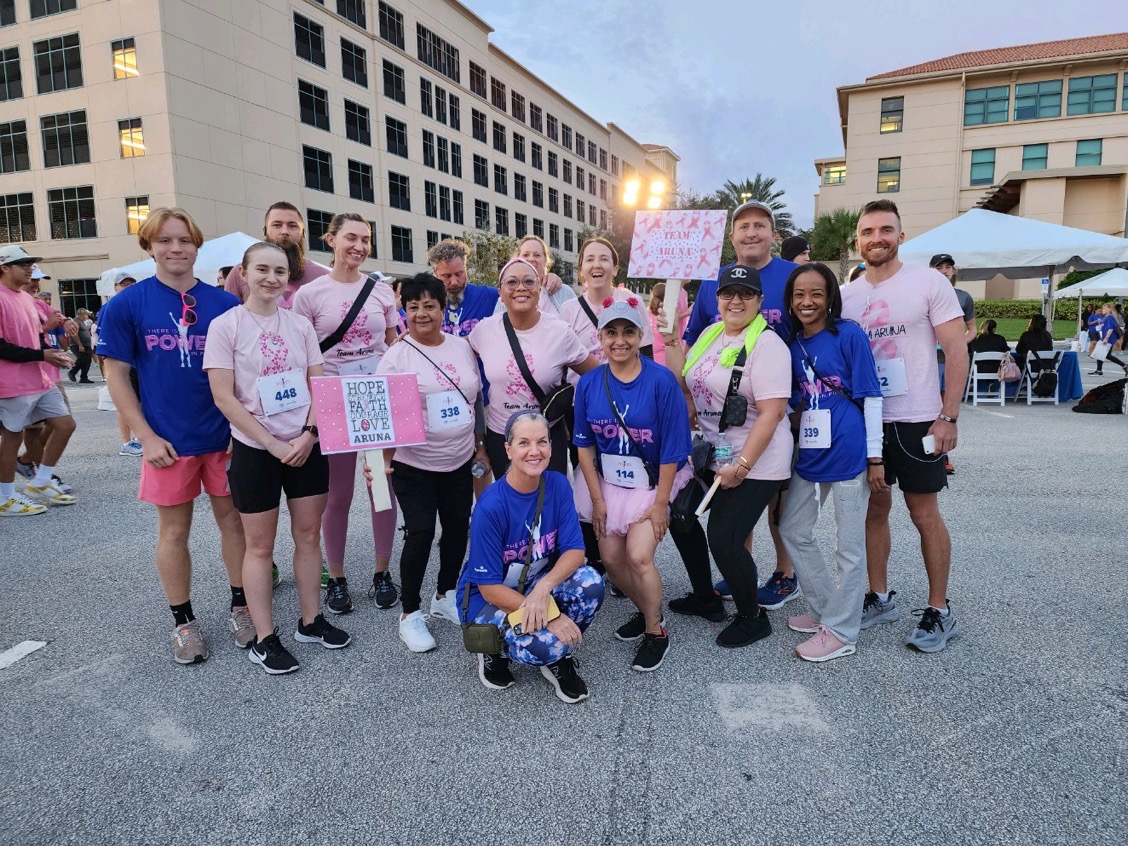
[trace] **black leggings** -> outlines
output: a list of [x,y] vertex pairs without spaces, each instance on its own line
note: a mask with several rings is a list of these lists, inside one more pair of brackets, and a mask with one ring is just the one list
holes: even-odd
[[[553,470],[566,475],[568,467],[568,439],[564,424],[560,422],[550,428],[550,438],[552,453],[548,466],[548,470]],[[487,429],[485,436],[485,447],[495,479],[500,479],[506,472],[510,463],[505,450],[505,439],[503,435]]]
[[[580,525],[585,551],[586,562],[599,572],[605,575],[605,569],[603,565],[596,535],[592,523],[581,520]],[[569,455],[574,474],[580,474],[578,458],[578,448],[574,445],[569,445]]]
[[437,579],[437,593],[454,591],[467,550],[470,517],[473,495],[472,459],[452,472],[427,471],[393,460],[391,483],[403,516],[405,537],[400,560],[403,612],[409,614],[420,609],[422,582],[434,540],[436,513],[442,528],[439,550],[440,567]]

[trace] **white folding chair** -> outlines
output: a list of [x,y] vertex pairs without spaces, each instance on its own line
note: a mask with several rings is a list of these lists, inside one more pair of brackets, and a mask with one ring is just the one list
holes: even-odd
[[1027,406],[1037,402],[1052,403],[1056,406],[1060,404],[1056,387],[1051,397],[1040,397],[1033,394],[1032,386],[1042,371],[1051,371],[1060,376],[1058,373],[1063,351],[1038,351],[1040,358],[1036,358],[1033,351],[1027,352],[1025,365],[1019,381],[1019,386],[1014,397],[1016,404],[1025,392]]
[[[976,407],[981,401],[1005,405],[1005,384],[998,379],[998,372],[1005,354],[1000,352],[978,352],[973,355],[970,367],[964,401],[969,401]],[[984,371],[980,372],[978,363],[985,363]],[[986,387],[982,391],[980,386],[985,383]],[[993,382],[995,390],[990,390]]]

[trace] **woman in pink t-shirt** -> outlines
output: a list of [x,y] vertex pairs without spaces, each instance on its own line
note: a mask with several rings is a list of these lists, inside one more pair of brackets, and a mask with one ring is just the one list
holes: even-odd
[[[368,278],[359,268],[371,253],[371,230],[367,221],[357,213],[335,214],[323,238],[334,254],[331,273],[300,287],[294,296],[293,311],[311,320],[321,343],[336,335],[338,341],[324,350],[326,375],[374,374],[382,356],[395,341],[398,312],[392,287],[378,280],[351,325],[342,326]],[[326,606],[334,614],[350,613],[353,607],[346,580],[344,565],[348,519],[356,481],[356,452],[329,455],[330,478],[328,502],[321,522],[329,571]],[[375,572],[369,593],[379,608],[392,608],[400,598],[388,572],[397,518],[394,497],[391,509],[377,512],[369,489],[370,509],[375,551]]]
[[[519,410],[540,410],[540,403],[517,362],[509,335],[511,329],[527,368],[541,392],[549,396],[564,382],[567,369],[582,374],[598,364],[567,324],[558,318],[542,313],[538,307],[541,284],[537,267],[522,259],[511,259],[499,274],[500,299],[506,312],[481,320],[467,338],[480,359],[486,380],[489,384],[485,444],[494,475],[500,478],[508,466],[503,434],[507,420]],[[567,473],[569,421],[564,416],[551,425],[552,451],[549,469]]]
[[[725,269],[719,279],[717,299],[722,320],[705,330],[685,357],[679,344],[665,347],[668,366],[677,376],[706,440],[714,446],[714,457],[703,475],[708,484],[718,479],[719,487],[713,496],[707,537],[710,550],[730,588],[738,612],[732,623],[717,636],[717,645],[730,648],[748,645],[771,634],[771,626],[757,602],[758,583],[755,563],[744,544],[750,532],[785,480],[790,479],[793,442],[786,420],[787,403],[791,393],[791,356],[785,343],[768,326],[760,311],[763,299],[759,275],[751,266],[735,265]],[[712,602],[698,597],[696,593],[670,608],[680,613],[697,614]],[[694,586],[709,582],[709,570],[696,559],[685,561]],[[742,368],[735,393],[729,397],[734,371]]]
[[247,541],[242,570],[247,604],[256,635],[249,645],[249,658],[270,674],[284,674],[298,669],[298,663],[280,642],[272,617],[272,565],[281,494],[286,495],[295,547],[294,572],[301,613],[295,636],[299,642],[316,642],[333,649],[349,645],[350,637],[326,621],[319,611],[320,546],[317,538],[329,485],[329,464],[320,451],[308,379],[322,375],[322,357],[312,325],[307,319],[277,306],[288,281],[288,259],[279,247],[262,241],[246,250],[241,267],[249,289],[246,303],[211,321],[203,358],[215,404],[231,424],[233,441],[228,476],[233,504],[240,515]]

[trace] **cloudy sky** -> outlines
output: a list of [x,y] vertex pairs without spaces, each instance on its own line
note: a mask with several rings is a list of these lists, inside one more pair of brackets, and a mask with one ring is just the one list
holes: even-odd
[[727,179],[740,180],[761,172],[776,178],[798,223],[809,224],[817,185],[813,159],[842,153],[835,88],[864,81],[867,76],[966,51],[1128,30],[1128,3],[1123,0],[1073,0],[911,0],[866,3],[825,0],[721,0],[625,2],[621,0],[462,0],[495,29],[491,40],[600,121],[615,121],[640,142],[668,145],[680,155],[679,183],[701,194],[712,191]]

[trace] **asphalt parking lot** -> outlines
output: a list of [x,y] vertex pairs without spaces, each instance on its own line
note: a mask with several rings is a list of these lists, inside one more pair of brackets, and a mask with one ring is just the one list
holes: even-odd
[[[752,647],[729,652],[713,645],[717,624],[671,617],[671,652],[660,671],[643,676],[628,669],[633,649],[611,636],[630,613],[628,601],[609,598],[579,652],[592,697],[576,707],[559,703],[539,674],[519,669],[517,687],[500,693],[482,688],[454,624],[433,621],[438,651],[409,654],[396,635],[397,611],[379,611],[362,595],[371,571],[371,539],[363,495],[355,500],[347,566],[358,610],[340,621],[355,643],[339,653],[292,643],[302,667],[294,676],[268,677],[224,633],[228,594],[206,501],[198,502],[193,601],[213,652],[206,664],[182,668],[169,657],[170,620],[152,563],[156,515],[135,499],[139,459],[119,457],[114,415],[95,410],[96,386],[72,390],[79,431],[60,468],[81,500],[72,507],[0,524],[0,653],[30,639],[47,645],[0,671],[6,741],[0,749],[0,843],[391,843],[1122,844],[1128,837],[1126,648],[1124,453],[1128,417],[1079,415],[1062,406],[964,408],[951,488],[941,500],[954,540],[951,598],[963,633],[940,655],[912,653],[902,642],[927,594],[915,533],[901,504],[894,509],[892,579],[903,608],[901,622],[863,633],[856,655],[823,665],[805,664],[790,653],[803,636],[787,631],[782,618],[805,608],[802,599],[772,613],[775,634]],[[668,598],[689,590],[684,571],[669,540],[658,547]],[[285,636],[291,634],[298,604],[285,566],[274,609]],[[754,551],[765,572],[773,561],[763,524]],[[284,563],[292,551],[284,528],[276,560]],[[819,524],[825,545],[832,543],[830,511]]]

